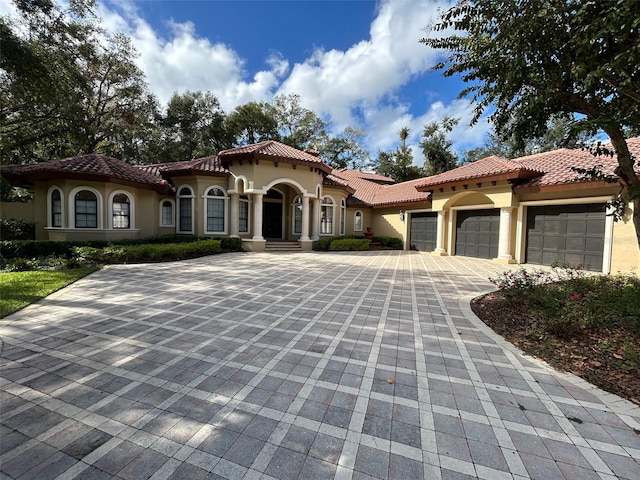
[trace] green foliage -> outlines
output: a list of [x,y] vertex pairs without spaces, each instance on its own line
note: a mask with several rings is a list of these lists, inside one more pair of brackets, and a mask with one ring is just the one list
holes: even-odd
[[383,248],[398,250],[403,250],[403,242],[401,238],[389,236],[372,236],[372,242],[380,243]]
[[[557,0],[517,2],[502,0],[462,0],[445,12],[431,30],[444,35],[420,39],[427,46],[449,52],[446,60],[435,66],[447,76],[460,75],[468,86],[460,92],[460,97],[470,96],[476,105],[474,123],[487,110],[492,110],[491,119],[499,134],[514,138],[520,144],[531,138],[543,137],[548,128],[548,122],[554,116],[573,117],[576,131],[604,131],[610,138],[618,163],[616,173],[625,183],[629,198],[634,200],[634,209],[640,210],[640,178],[634,170],[635,159],[630,153],[626,140],[629,130],[640,124],[640,50],[638,46],[640,3],[636,0],[599,1]],[[640,211],[634,211],[634,222],[638,242],[640,245]]]
[[425,159],[424,174],[427,176],[432,176],[455,168],[459,165],[457,155],[453,150],[453,141],[447,138],[455,126],[459,123],[459,119],[446,116],[439,122],[431,122],[424,127],[420,144]]
[[324,237],[319,239],[315,242],[314,249],[320,251],[329,251],[329,246],[330,248],[331,242],[337,237]]
[[281,142],[298,149],[302,150],[311,147],[322,140],[326,135],[327,124],[314,112],[303,107],[301,103],[301,97],[297,94],[290,94],[288,95],[278,95],[274,97],[273,107],[275,110],[275,117],[278,127]]
[[3,240],[25,240],[34,239],[35,235],[35,223],[31,222],[26,222],[21,219],[12,219],[6,220],[0,219],[0,238]]
[[5,273],[0,274],[0,317],[4,317],[68,285],[94,271],[96,268],[82,268],[84,269],[67,270]]
[[265,102],[251,102],[236,107],[236,109],[228,115],[225,121],[225,127],[230,134],[235,140],[235,145],[242,145],[253,144],[267,140],[279,140],[278,125],[275,116],[275,110],[273,106]]
[[242,239],[237,237],[224,237],[220,239],[220,246],[223,251],[234,252],[243,251]]
[[399,135],[401,142],[401,146],[393,152],[389,152],[379,151],[377,159],[371,164],[377,174],[389,177],[398,182],[402,182],[419,178],[425,176],[423,170],[419,167],[413,164],[413,156],[410,149],[405,145],[409,135],[409,129],[405,127],[400,130]]
[[344,238],[340,238],[332,240],[329,246],[329,251],[362,251],[369,250],[370,240],[366,239]]
[[582,328],[603,327],[609,328],[620,327],[635,333],[640,333],[640,279],[634,275],[587,275],[581,267],[557,266],[550,270],[520,268],[515,271],[507,271],[489,279],[502,293],[506,301],[516,304],[536,317],[544,331],[563,339],[571,338],[579,333]]
[[187,91],[181,94],[175,92],[168,103],[165,114],[160,119],[159,123],[162,129],[159,150],[159,157],[171,161],[188,160],[213,155],[233,145],[232,139],[228,137],[225,127],[226,116],[221,107],[218,100],[211,92]]
[[547,128],[542,136],[524,139],[518,139],[513,136],[500,135],[494,131],[489,134],[482,145],[473,149],[463,152],[460,163],[465,164],[491,156],[496,156],[509,159],[564,148],[575,149],[592,142],[593,137],[590,132],[580,130],[573,119],[562,115],[554,115],[547,121]]
[[328,137],[324,139],[316,146],[320,152],[320,156],[325,163],[336,169],[342,169],[346,168],[357,169],[363,169],[369,162],[369,153],[362,145],[362,141],[365,134],[364,130],[351,127],[347,127],[335,137]]

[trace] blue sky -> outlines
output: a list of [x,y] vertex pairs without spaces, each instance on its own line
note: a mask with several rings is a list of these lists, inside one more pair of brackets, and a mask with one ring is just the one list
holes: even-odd
[[[214,93],[227,114],[239,105],[252,101],[272,101],[274,95],[296,93],[301,95],[302,103],[330,122],[336,133],[347,126],[363,128],[366,134],[366,145],[374,157],[378,150],[388,150],[397,147],[399,129],[410,127],[409,145],[416,145],[425,124],[446,115],[462,118],[452,136],[456,150],[461,151],[480,145],[490,127],[484,120],[471,129],[468,124],[474,108],[468,102],[456,100],[457,93],[463,88],[462,82],[431,70],[442,54],[417,43],[426,33],[425,28],[452,2],[445,0],[161,0],[98,0],[102,24],[110,32],[120,31],[130,36],[141,56],[136,60],[145,73],[150,89],[165,103],[175,91],[200,90]],[[9,10],[9,0],[0,0],[0,12]],[[418,150],[414,149],[417,164],[424,162]]]

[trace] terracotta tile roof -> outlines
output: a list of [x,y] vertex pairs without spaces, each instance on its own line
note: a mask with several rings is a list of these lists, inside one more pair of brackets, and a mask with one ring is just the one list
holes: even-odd
[[393,205],[404,205],[408,204],[429,202],[431,197],[431,192],[418,191],[415,186],[424,181],[424,178],[408,181],[392,185],[385,185],[376,192],[373,203],[374,208]]
[[271,140],[261,142],[254,144],[221,151],[219,155],[224,165],[225,159],[231,159],[235,157],[257,159],[265,158],[274,161],[280,161],[297,164],[312,164],[326,173],[330,173],[332,169],[316,156],[276,141]]
[[[347,198],[347,205],[351,207],[380,207],[392,205],[403,205],[413,203],[430,201],[430,193],[420,192],[416,190],[415,185],[425,179],[421,179],[395,184],[390,178],[374,174],[349,169],[333,170],[332,176],[340,178],[347,182],[349,186],[353,188],[354,192]],[[384,178],[384,185],[377,181]]]
[[354,193],[355,189],[349,185],[348,181],[344,179],[332,174],[327,174],[323,179],[323,185],[327,186],[331,186],[345,189],[350,193]]
[[542,175],[544,171],[536,169],[534,166],[526,166],[514,160],[509,160],[495,156],[490,156],[477,161],[437,175],[429,177],[416,184],[416,188],[423,191],[430,190],[434,187],[441,187],[449,185],[458,184],[467,181],[485,179],[505,179],[528,178]]
[[170,193],[172,189],[171,185],[164,179],[147,171],[128,164],[120,160],[99,154],[84,155],[34,164],[14,165],[2,168],[2,174],[15,184],[29,185],[38,180],[45,180],[51,178],[73,178],[133,185],[142,188],[152,189],[164,193]]
[[[560,149],[555,151],[545,152],[520,158],[516,161],[527,167],[543,171],[544,175],[519,185],[516,189],[528,189],[541,187],[558,186],[577,182],[579,175],[571,169],[571,167],[586,168],[591,168],[597,165],[602,165],[602,172],[609,175],[613,175],[618,163],[616,158],[607,156],[595,157],[588,151],[579,149]],[[630,151],[640,161],[640,138],[632,138],[627,140]]]
[[337,171],[342,175],[348,178],[352,178],[354,177],[372,181],[383,184],[390,184],[397,183],[392,178],[381,175],[371,172],[365,172],[357,170],[345,168]]
[[163,176],[200,175],[225,176],[229,175],[229,170],[222,166],[218,156],[209,156],[187,161],[173,162],[160,164],[140,165],[136,167],[157,176]]
[[[579,176],[571,167],[586,168],[591,168],[597,165],[602,165],[603,173],[613,175],[617,164],[616,158],[603,156],[596,158],[589,151],[580,149],[559,149],[509,160],[492,156],[438,175],[427,178],[424,182],[418,184],[417,188],[424,191],[443,186],[458,184],[473,180],[520,179],[519,185],[514,189],[533,189],[543,187],[558,187],[579,182]],[[631,152],[640,162],[640,136],[626,140]]]

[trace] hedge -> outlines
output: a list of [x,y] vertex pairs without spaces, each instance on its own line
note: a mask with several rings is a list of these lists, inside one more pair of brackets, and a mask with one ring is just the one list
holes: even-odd
[[[79,247],[88,247],[102,249],[112,246],[128,246],[174,244],[185,244],[213,239],[209,237],[198,237],[191,235],[164,235],[166,236],[150,237],[139,239],[124,239],[111,242],[101,240],[85,241],[64,241],[6,240],[0,241],[0,258],[7,260],[22,258],[27,259],[54,256],[69,258],[73,257],[73,249]],[[242,251],[242,239],[225,237],[214,239],[220,241],[221,251]]]
[[382,247],[399,250],[403,249],[403,242],[401,238],[389,236],[372,236],[372,242],[380,243]]
[[89,264],[141,263],[179,260],[217,254],[223,251],[219,240],[200,240],[195,242],[185,243],[157,244],[129,245],[114,245],[102,249],[91,247],[73,247],[73,259],[82,265]]
[[366,239],[346,238],[339,238],[331,241],[329,248],[329,250],[334,251],[362,251],[369,250],[370,240]]

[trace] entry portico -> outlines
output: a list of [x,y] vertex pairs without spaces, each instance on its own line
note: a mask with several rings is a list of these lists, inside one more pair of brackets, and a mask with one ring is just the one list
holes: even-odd
[[[264,251],[267,240],[294,240],[299,242],[303,250],[311,250],[313,240],[317,240],[318,232],[311,226],[320,222],[319,213],[319,206],[323,193],[323,180],[333,170],[312,153],[298,150],[276,142],[263,142],[254,145],[223,151],[218,156],[222,167],[231,172],[229,179],[230,211],[233,219],[230,234],[242,238],[246,249],[252,251]],[[252,222],[247,221],[245,229],[234,221],[239,217],[233,213],[241,211],[240,201],[246,202],[247,215],[252,218]],[[340,197],[348,195],[346,191]]]

